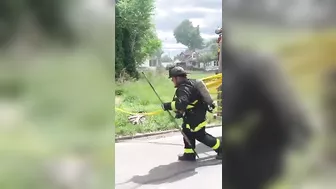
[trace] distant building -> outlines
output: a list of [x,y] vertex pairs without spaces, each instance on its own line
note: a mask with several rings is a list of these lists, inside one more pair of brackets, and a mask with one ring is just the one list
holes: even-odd
[[205,63],[200,63],[201,65],[200,64],[201,68],[202,68],[206,71],[209,71],[218,70],[219,68],[218,60],[212,60],[212,61]]
[[[157,58],[152,58],[145,60],[143,64],[142,63],[140,67],[143,68],[155,69],[157,68],[159,63],[159,59]],[[175,64],[172,62],[161,62],[162,67],[166,68],[166,67]]]
[[151,59],[146,59],[142,65],[141,63],[141,67],[157,67],[159,62],[160,61],[156,58],[149,58]]

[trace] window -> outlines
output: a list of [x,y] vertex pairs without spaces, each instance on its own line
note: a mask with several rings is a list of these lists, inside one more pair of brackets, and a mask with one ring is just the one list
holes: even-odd
[[214,61],[214,66],[219,66],[218,61]]

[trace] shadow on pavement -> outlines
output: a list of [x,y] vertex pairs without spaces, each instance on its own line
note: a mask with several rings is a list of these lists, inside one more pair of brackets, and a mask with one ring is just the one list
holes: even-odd
[[165,165],[161,165],[150,170],[148,174],[140,176],[138,175],[135,176],[127,182],[132,182],[137,183],[143,185],[147,184],[151,184],[156,185],[164,183],[170,183],[190,177],[198,173],[194,170],[199,167],[210,166],[218,165],[222,163],[221,160],[216,160],[214,157],[216,156],[209,156],[207,157],[198,159],[196,162],[176,162],[169,164]]

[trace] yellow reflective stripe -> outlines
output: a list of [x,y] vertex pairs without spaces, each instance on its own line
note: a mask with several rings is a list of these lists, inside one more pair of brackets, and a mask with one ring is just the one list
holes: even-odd
[[201,129],[206,126],[207,122],[205,121],[201,123],[192,131],[195,132],[196,132],[200,130]]
[[171,105],[172,110],[176,110],[175,103],[175,101],[173,101],[172,100]]
[[184,153],[194,153],[194,151],[192,149],[186,148],[184,149]]
[[199,100],[195,100],[195,101],[190,104],[196,104],[198,101]]
[[206,126],[207,122],[205,121],[201,123],[194,129],[191,129],[189,124],[186,124],[186,128],[190,129],[192,133],[193,132],[196,132],[200,130],[204,127]]
[[197,100],[196,100],[193,102],[189,105],[188,105],[186,109],[190,109],[194,107],[194,105],[199,101]]
[[[199,100],[195,100],[195,101],[190,104],[192,105],[188,105],[186,108],[186,109],[190,109],[194,107],[193,105],[197,103],[198,101]],[[173,101],[172,100],[171,105],[172,110],[176,110],[175,101]]]
[[189,105],[185,108],[188,109],[194,108],[194,106],[193,105]]
[[220,140],[218,139],[217,138],[216,143],[212,148],[212,149],[217,150],[220,146]]

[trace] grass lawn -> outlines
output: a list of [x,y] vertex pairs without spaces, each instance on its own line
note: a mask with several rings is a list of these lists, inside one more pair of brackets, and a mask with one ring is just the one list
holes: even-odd
[[[118,84],[116,90],[116,107],[129,111],[134,112],[142,111],[149,112],[159,110],[161,109],[161,104],[159,100],[151,88],[144,78],[142,78],[135,82],[127,82],[122,84]],[[144,124],[140,125],[134,125],[130,123],[127,118],[131,115],[116,111],[115,118],[115,124],[116,128],[115,132],[117,136],[124,135],[132,135],[138,133],[157,131],[166,130],[175,128],[174,122],[170,120],[170,118],[168,114],[164,112],[160,114],[152,116],[147,116]],[[147,72],[146,75],[151,82],[157,92],[162,100],[168,102],[172,100],[175,90],[171,81],[167,76],[167,73],[161,73]],[[213,73],[192,72],[188,77],[198,79],[213,75]],[[215,122],[210,114],[208,114],[209,120],[208,118],[209,123]]]

